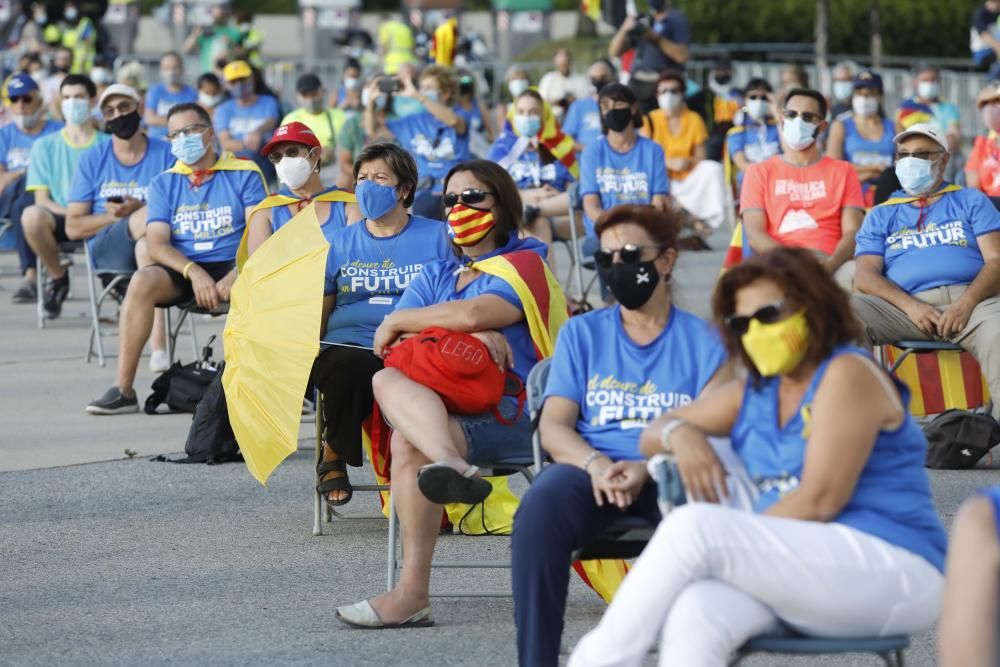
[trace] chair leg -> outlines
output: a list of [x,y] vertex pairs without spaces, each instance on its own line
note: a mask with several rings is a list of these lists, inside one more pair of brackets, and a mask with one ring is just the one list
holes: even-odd
[[387,556],[387,592],[391,591],[395,588],[397,564],[397,517],[395,512],[394,499],[394,495],[390,490],[389,497],[389,524]]
[[[325,504],[320,493],[316,488],[320,482],[319,475],[314,473],[314,480],[315,484],[313,493],[314,499],[313,536],[319,536],[323,534],[322,525]],[[318,467],[322,459],[322,436],[324,426],[322,412],[322,396],[317,390],[317,397],[315,414],[316,432],[315,457],[315,466]]]
[[191,338],[193,360],[197,360],[201,358],[200,350],[198,344],[196,329],[195,317],[189,315],[188,320]]
[[40,258],[36,258],[36,276],[37,308],[37,326],[40,330],[45,328],[44,306],[44,293],[45,289],[44,266]]
[[90,259],[89,249],[85,241],[85,261],[87,270],[88,286],[92,323],[90,341],[86,360],[89,364],[96,347],[99,367],[105,367],[105,360],[100,320],[100,306],[104,296],[102,292],[102,299],[99,301],[95,292],[97,288],[95,282],[96,278],[94,274]]
[[175,353],[174,346],[174,342],[172,334],[172,318],[171,314],[172,308],[166,307],[164,309],[165,329],[166,327],[167,338],[166,342],[167,346],[168,361],[172,365]]

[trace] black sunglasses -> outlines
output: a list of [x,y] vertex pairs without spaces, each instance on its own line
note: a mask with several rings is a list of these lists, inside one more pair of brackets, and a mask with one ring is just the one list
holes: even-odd
[[788,120],[792,120],[800,116],[805,122],[813,124],[818,124],[823,121],[823,116],[812,112],[800,112],[793,110],[787,109],[783,111],[783,117]]
[[750,94],[745,97],[746,101],[768,100],[768,95],[764,94]]
[[465,205],[473,205],[482,203],[486,197],[494,193],[477,189],[468,189],[460,193],[448,193],[443,196],[442,201],[443,205],[447,208],[453,207],[460,202]]
[[612,264],[616,253],[619,256],[621,263],[627,265],[634,265],[640,263],[643,249],[649,248],[658,251],[662,250],[661,246],[649,245],[647,246],[643,245],[627,244],[619,249],[600,248],[594,252],[593,258],[596,265],[601,268],[609,268]]
[[927,151],[905,152],[897,152],[896,157],[897,160],[901,160],[910,157],[928,161],[933,160],[938,156],[943,154],[944,150],[931,150]]
[[12,96],[9,99],[10,104],[13,105],[22,102],[29,104],[33,102],[34,96],[27,94],[28,95]]
[[741,335],[746,334],[749,329],[751,321],[755,319],[762,324],[772,324],[781,320],[785,304],[785,301],[778,301],[763,306],[750,316],[738,315],[732,315],[725,318],[725,324],[735,333]]

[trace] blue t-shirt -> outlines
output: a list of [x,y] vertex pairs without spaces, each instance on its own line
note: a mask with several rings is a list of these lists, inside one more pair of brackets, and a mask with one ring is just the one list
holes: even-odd
[[[601,207],[604,211],[619,204],[651,204],[653,195],[669,195],[669,186],[663,150],[659,145],[646,137],[638,136],[635,145],[626,153],[619,153],[610,146],[605,135],[587,147],[580,156],[580,198],[590,194],[600,195]],[[593,235],[593,223],[586,215],[584,219],[589,234]]]
[[[894,131],[893,121],[886,119],[882,119],[883,131],[879,140],[871,140],[864,137],[858,131],[854,116],[848,116],[842,120],[844,131],[844,159],[855,166],[875,166],[886,168],[892,165],[895,152],[895,145],[893,141]],[[865,185],[872,185],[878,178],[865,181]]]
[[[333,233],[347,226],[346,211],[346,204],[342,202],[327,202],[330,204],[329,213],[326,220],[321,223],[321,230],[328,242],[332,240]],[[287,205],[271,208],[271,228],[273,233],[289,222],[295,215]],[[334,186],[326,191],[337,190]]]
[[[868,213],[857,235],[855,256],[878,255],[883,257],[886,277],[910,294],[941,286],[970,284],[985,264],[976,238],[1000,230],[1000,214],[986,195],[977,190],[964,189],[945,194],[926,210],[921,227],[916,229],[920,210],[913,204],[887,205],[877,206]],[[893,196],[907,196],[902,191]]]
[[[151,87],[146,95],[145,104],[146,108],[154,111],[157,115],[165,117],[173,106],[183,103],[196,103],[198,99],[197,91],[185,84],[178,92],[171,92],[164,83],[160,83]],[[148,135],[163,139],[167,133],[166,126],[148,127]]]
[[[918,423],[907,413],[902,426],[892,431],[879,431],[872,451],[861,472],[851,498],[834,521],[875,536],[923,557],[939,570],[943,569],[946,546],[946,535],[933,504],[928,476],[924,468],[927,441]],[[855,354],[871,358],[870,354],[859,348],[844,345],[837,348],[817,369],[801,402],[802,407],[783,428],[779,428],[778,404],[779,378],[763,378],[758,386],[748,381],[741,408],[732,432],[732,444],[761,493],[754,508],[755,512],[763,512],[785,495],[795,489],[800,482],[807,445],[806,423],[802,415],[808,412],[825,371],[832,360],[843,354]],[[904,406],[909,405],[909,393],[905,386],[894,380]]]
[[[642,39],[636,48],[636,53],[631,72],[647,69],[659,72],[668,69],[683,70],[684,64],[676,61],[662,52],[658,45],[648,40]],[[662,37],[676,44],[688,45],[691,40],[691,28],[690,21],[683,12],[676,8],[671,8],[665,18],[652,22],[652,30]]]
[[687,312],[672,306],[666,328],[647,345],[638,345],[627,335],[621,321],[621,307],[616,305],[570,319],[560,331],[545,391],[545,396],[559,396],[575,402],[580,408],[576,430],[590,445],[613,460],[636,460],[644,458],[638,449],[639,437],[646,424],[663,413],[687,404],[694,400],[725,360],[726,353],[717,334],[708,323]]
[[602,130],[600,112],[597,100],[590,96],[573,101],[567,112],[562,124],[563,132],[573,137],[576,143],[585,148],[599,139],[603,134]]
[[[213,121],[216,131],[228,131],[233,139],[243,141],[246,135],[254,131],[262,124],[270,119],[277,123],[281,118],[281,113],[278,101],[273,96],[264,94],[257,96],[253,103],[247,106],[240,106],[235,99],[230,99],[222,103],[216,108]],[[262,138],[265,143],[270,139],[271,132],[267,132]]]
[[325,295],[336,295],[336,304],[328,320],[325,342],[346,343],[369,347],[373,345],[374,334],[384,317],[394,310],[404,291],[427,266],[453,255],[444,222],[412,215],[409,222],[398,235],[387,237],[374,237],[364,221],[333,232],[327,260]]
[[69,202],[82,202],[91,204],[91,213],[96,214],[106,211],[105,203],[108,197],[130,197],[146,202],[148,188],[154,178],[173,165],[175,161],[168,142],[153,138],[147,138],[147,152],[137,164],[129,166],[123,165],[113,153],[113,141],[108,141],[93,147],[81,156],[70,188]]
[[[524,305],[510,284],[500,278],[486,274],[482,274],[460,290],[456,289],[459,269],[464,265],[452,254],[449,259],[426,266],[421,274],[410,284],[397,305],[398,309],[418,308],[452,301],[473,299],[485,295],[496,295],[524,312]],[[524,382],[538,359],[526,320],[522,320],[499,330],[505,337],[514,354],[514,373]],[[547,245],[530,238],[523,239],[512,238],[505,246],[485,255],[481,259],[521,250],[535,251],[544,258],[547,251]]]
[[[741,152],[749,163],[754,165],[782,152],[777,124],[770,121],[763,124],[750,121],[741,127],[735,128],[728,133],[726,138],[728,155],[733,156]],[[737,175],[737,183],[741,186],[744,172],[740,171]]]
[[30,162],[30,151],[32,146],[37,140],[62,128],[64,124],[51,120],[46,120],[40,132],[32,135],[27,134],[18,129],[13,123],[0,127],[0,165],[4,166],[8,172],[16,172],[26,170]]
[[442,123],[427,111],[385,121],[388,129],[393,133],[400,144],[412,154],[416,162],[420,179],[432,178],[435,182],[433,189],[440,189],[440,181],[455,164],[470,159],[468,129],[465,134],[460,135],[453,129]]
[[190,259],[199,263],[231,261],[235,259],[245,226],[246,212],[262,201],[267,195],[263,177],[259,170],[241,170],[237,171],[218,171],[198,188],[193,187],[185,174],[164,173],[154,178],[149,188],[147,224],[169,224],[172,246]]
[[465,120],[467,131],[476,132],[482,131],[484,124],[483,118],[478,104],[476,103],[470,111],[457,104],[452,108],[454,112]]
[[[573,176],[561,161],[557,160],[543,166],[540,152],[528,146],[506,169],[519,189],[538,188],[548,184],[560,192],[564,191],[573,180]],[[514,132],[504,132],[494,143],[490,150],[486,159],[493,162],[501,162],[511,151],[519,138]]]

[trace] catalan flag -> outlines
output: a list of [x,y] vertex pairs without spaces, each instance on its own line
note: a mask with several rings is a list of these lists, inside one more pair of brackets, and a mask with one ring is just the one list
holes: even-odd
[[[576,157],[574,138],[562,132],[549,104],[543,101],[542,126],[537,136],[540,144],[552,153],[553,157],[560,161],[575,178],[579,178],[579,169]],[[504,129],[518,136],[514,121],[515,112],[514,105],[508,105],[507,122]]]
[[730,269],[741,263],[745,258],[749,258],[752,252],[744,237],[742,222],[737,222],[735,227],[725,256],[723,262],[723,271]]
[[454,242],[459,245],[470,245],[478,242],[493,228],[495,221],[493,214],[489,209],[476,209],[460,203],[455,205],[451,210],[448,216],[448,221]]
[[431,52],[431,56],[436,64],[445,67],[449,67],[453,66],[458,43],[458,22],[456,17],[451,17],[435,29],[432,39]]
[[[936,351],[909,355],[896,370],[896,376],[911,390],[909,412],[915,416],[935,415],[950,409],[972,410],[989,402],[989,392],[980,368],[974,357],[967,351]],[[884,346],[883,352],[886,365],[890,367],[902,353],[901,349],[891,346]]]
[[600,18],[602,9],[601,4],[601,0],[583,0],[580,4],[580,11],[592,21],[596,23]]

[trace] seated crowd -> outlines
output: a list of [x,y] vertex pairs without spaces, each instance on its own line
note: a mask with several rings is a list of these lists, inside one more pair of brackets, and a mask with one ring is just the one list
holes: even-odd
[[[230,300],[244,260],[274,246],[268,241],[295,217],[317,225],[328,243],[318,354],[308,383],[325,397],[317,490],[331,507],[348,504],[355,494],[347,468],[363,465],[362,425],[380,414],[391,428],[389,474],[405,552],[399,584],[388,593],[337,608],[337,618],[354,628],[430,626],[429,579],[444,504],[486,502],[494,488],[478,471],[507,458],[530,457],[532,424],[513,391],[487,412],[464,414],[438,391],[409,376],[393,355],[431,328],[459,332],[478,342],[508,383],[524,385],[536,363],[552,357],[538,431],[548,464],[524,494],[514,521],[512,545],[514,616],[520,665],[558,665],[573,555],[623,514],[660,524],[599,623],[573,649],[569,665],[636,665],[659,640],[661,665],[720,665],[749,638],[785,627],[808,635],[840,637],[923,633],[945,607],[942,659],[954,666],[998,648],[956,641],[969,612],[944,582],[946,538],[923,466],[927,440],[909,410],[909,390],[874,363],[871,348],[905,339],[953,342],[976,357],[993,397],[1000,390],[1000,214],[990,198],[1000,196],[999,89],[986,88],[977,100],[990,135],[978,139],[963,172],[968,188],[954,183],[961,139],[932,67],[916,68],[913,94],[894,115],[886,111],[880,74],[838,65],[832,99],[808,87],[793,67],[778,92],[758,77],[733,90],[729,62],[717,64],[706,103],[678,66],[686,61],[689,27],[656,0],[650,3],[658,22],[636,57],[628,85],[610,60],[595,60],[581,77],[564,49],[536,89],[524,68],[508,70],[504,103],[486,108],[476,75],[439,64],[397,63],[391,76],[348,61],[339,90],[307,71],[295,83],[296,108],[288,111],[249,61],[232,59],[187,85],[181,56],[169,52],[159,60],[160,81],[146,92],[121,82],[99,87],[83,72],[62,77],[48,111],[40,86],[24,72],[3,83],[12,122],[0,130],[0,216],[13,221],[23,281],[13,300],[41,303],[46,318],[59,318],[70,287],[59,245],[81,240],[97,273],[129,275],[121,300],[115,382],[85,410],[100,415],[137,412],[136,374],[148,343],[152,372],[169,367],[164,309],[193,303],[211,312]],[[738,212],[744,261],[722,275],[712,296],[713,323],[673,303],[682,235],[704,241]],[[577,219],[608,306],[568,319],[565,295],[550,271],[554,241],[568,240]],[[996,580],[998,497],[993,490],[962,512],[958,545],[970,567],[947,566],[956,590],[973,589],[972,564]],[[662,517],[646,460],[660,453],[674,461],[689,502]],[[989,568],[970,555],[978,547],[994,555]],[[898,187],[875,206],[886,182]]]

